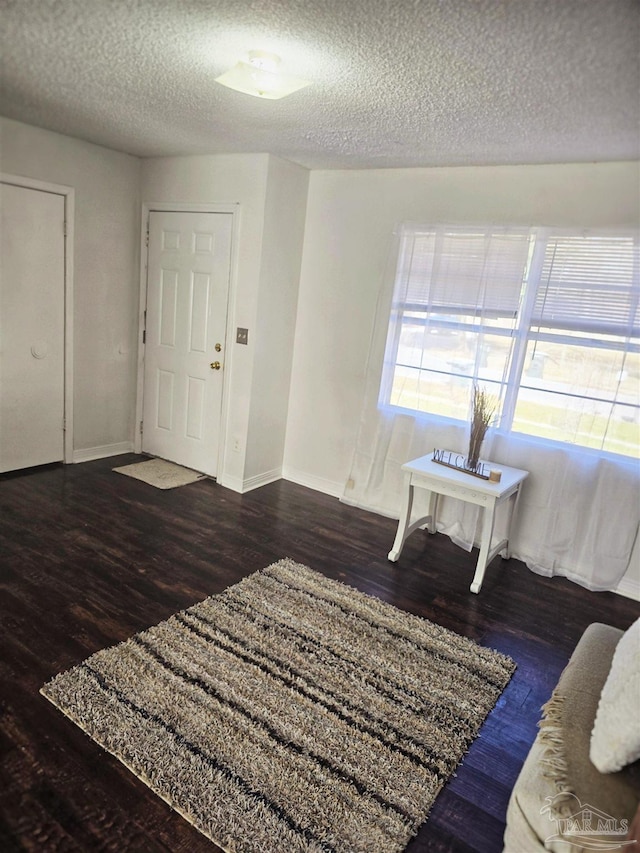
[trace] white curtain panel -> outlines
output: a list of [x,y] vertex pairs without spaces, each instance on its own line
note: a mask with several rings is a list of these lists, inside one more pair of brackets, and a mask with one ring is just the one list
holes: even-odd
[[[600,456],[595,452],[577,449],[569,445],[554,447],[526,436],[491,434],[484,443],[483,456],[497,463],[530,471],[522,489],[518,513],[511,532],[511,555],[525,562],[532,571],[545,576],[562,575],[591,590],[614,590],[631,565],[638,566],[638,552],[633,553],[640,525],[639,473],[637,461]],[[342,498],[344,502],[394,518],[399,516],[404,478],[400,467],[406,462],[431,452],[436,447],[465,453],[468,437],[468,429],[425,415],[394,414],[374,408],[363,420],[348,486]],[[479,508],[449,497],[440,499],[438,529],[467,550],[471,550],[479,534]],[[426,514],[426,497],[416,489],[414,515]],[[504,520],[499,514],[494,535],[498,539],[504,530]]]

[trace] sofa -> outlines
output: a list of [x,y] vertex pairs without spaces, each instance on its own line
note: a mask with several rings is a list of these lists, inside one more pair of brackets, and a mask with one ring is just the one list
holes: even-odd
[[538,733],[515,784],[508,807],[503,853],[534,853],[541,851],[580,853],[597,849],[620,850],[640,849],[640,841],[624,844],[637,830],[640,787],[640,619],[625,632],[608,625],[593,623],[584,632],[543,711]]

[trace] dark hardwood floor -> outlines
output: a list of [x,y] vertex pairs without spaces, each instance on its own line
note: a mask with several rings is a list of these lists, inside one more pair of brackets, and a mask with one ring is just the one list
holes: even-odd
[[495,560],[488,569],[480,595],[469,593],[475,558],[441,535],[413,534],[396,565],[385,559],[394,537],[396,522],[340,504],[338,500],[282,480],[241,496],[207,480],[166,492],[112,472],[112,467],[139,459],[132,455],[71,466],[55,466],[0,478],[1,644],[0,673],[0,851],[211,851],[217,849],[116,760],[96,745],[38,693],[42,683],[101,648],[116,643],[285,556],[513,656],[519,668],[457,772],[439,796],[426,823],[409,846],[409,853],[501,851],[506,807],[510,791],[534,736],[540,711],[585,627],[593,621],[604,621],[625,629],[640,615],[639,603],[608,593],[591,593],[563,579],[545,579],[531,573],[521,562]]

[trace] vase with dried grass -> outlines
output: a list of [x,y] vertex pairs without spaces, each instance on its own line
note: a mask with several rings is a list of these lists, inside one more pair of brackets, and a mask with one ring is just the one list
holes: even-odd
[[482,388],[474,384],[473,389],[473,403],[468,452],[466,462],[466,467],[473,472],[477,469],[483,442],[496,410],[496,401]]

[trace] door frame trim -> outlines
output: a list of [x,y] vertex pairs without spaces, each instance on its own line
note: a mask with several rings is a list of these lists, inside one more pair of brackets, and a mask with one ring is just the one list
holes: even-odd
[[145,327],[145,313],[147,301],[147,279],[148,255],[147,234],[149,217],[152,212],[200,213],[223,213],[232,215],[230,266],[225,329],[227,349],[223,379],[222,399],[218,456],[216,468],[218,481],[224,476],[223,467],[228,427],[230,393],[233,373],[232,354],[233,349],[230,344],[235,323],[235,317],[240,221],[241,207],[240,203],[219,204],[200,204],[157,202],[143,202],[141,213],[141,219],[138,338],[136,413],[134,435],[134,453],[142,453],[142,438],[140,427],[143,417],[144,371],[145,346],[143,342],[143,334]]
[[73,345],[74,315],[73,309],[74,257],[75,189],[71,186],[56,184],[22,176],[0,172],[0,183],[36,190],[62,196],[64,200],[65,231],[63,235],[64,257],[64,380],[63,396],[64,416],[63,462],[67,464],[72,462],[74,445],[73,440],[73,375],[74,353]]

